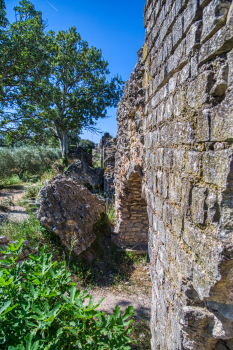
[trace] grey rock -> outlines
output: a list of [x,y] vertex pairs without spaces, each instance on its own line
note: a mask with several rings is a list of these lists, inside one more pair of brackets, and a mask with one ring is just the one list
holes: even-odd
[[103,170],[100,168],[91,168],[85,163],[79,160],[75,161],[77,162],[71,164],[64,173],[66,177],[70,178],[76,182],[81,185],[87,185],[92,188],[96,189],[100,188],[103,184]]
[[71,179],[58,175],[45,186],[41,190],[39,195],[40,199],[40,203],[38,204],[37,217],[41,224],[59,236],[62,242],[67,248],[72,250],[77,255],[88,248],[92,244],[96,237],[93,231],[93,226],[97,221],[101,214],[105,212],[105,206],[104,201],[92,194],[84,187],[79,185]]

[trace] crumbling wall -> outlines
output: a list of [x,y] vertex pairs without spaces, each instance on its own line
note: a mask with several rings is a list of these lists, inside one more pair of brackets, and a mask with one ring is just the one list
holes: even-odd
[[[141,195],[147,205],[147,215],[143,211],[145,220],[148,220],[148,232],[149,252],[151,265],[150,270],[153,286],[151,327],[152,341],[152,349],[166,350],[185,349],[218,350],[233,349],[233,221],[233,80],[233,5],[231,1],[210,0],[176,0],[158,1],[147,0],[144,10],[146,32],[142,58],[139,52],[139,61],[126,85],[123,97],[118,108],[118,142],[117,146],[115,184],[116,188],[116,224],[113,237],[114,241],[133,241],[132,235],[127,237],[126,232],[133,232],[131,226],[125,227],[124,221],[127,216],[129,198],[133,195],[129,183],[132,176],[141,178]],[[137,222],[138,218],[134,217],[129,222]]]
[[115,166],[115,162],[116,146],[117,142],[116,138],[109,138],[106,142],[104,146],[103,152],[104,166],[104,191],[108,193],[111,197],[114,191],[114,180]]
[[79,146],[75,147],[72,147],[69,151],[67,157],[68,164],[72,164],[74,161],[79,160],[83,162],[89,166],[90,167],[92,167],[92,151],[87,148],[89,147],[83,146]]

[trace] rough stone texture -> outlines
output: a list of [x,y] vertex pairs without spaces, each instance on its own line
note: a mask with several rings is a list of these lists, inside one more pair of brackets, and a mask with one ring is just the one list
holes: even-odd
[[47,185],[40,190],[40,203],[38,204],[37,217],[40,220],[41,224],[58,235],[63,243],[68,249],[72,249],[75,254],[79,254],[90,246],[96,237],[93,231],[93,226],[97,221],[101,213],[105,213],[105,206],[104,201],[92,194],[84,187],[79,185],[70,179],[60,175],[49,181]]
[[126,86],[117,114],[118,122],[118,134],[115,177],[116,203],[116,223],[112,238],[117,242],[130,245],[143,241],[149,241],[150,271],[153,284],[152,296],[151,345],[153,350],[179,350],[183,349],[198,350],[210,350],[233,349],[233,219],[233,138],[232,134],[233,66],[233,5],[231,1],[211,0],[188,0],[147,0],[144,10],[144,20],[146,31],[143,52],[139,50],[139,60]]
[[104,149],[105,145],[108,141],[109,137],[110,139],[110,134],[108,133],[104,133],[104,135],[102,137],[98,146],[100,157],[101,168],[102,167],[104,167]]
[[[25,245],[25,246],[18,258],[17,261],[18,262],[20,263],[28,259],[30,254],[34,254],[34,256],[37,252],[37,250],[29,247],[29,244],[27,240],[24,240],[22,244]],[[16,243],[13,241],[9,241],[9,239],[5,236],[0,236],[0,245],[3,249],[4,248],[12,243]],[[0,253],[0,260],[4,255]]]
[[115,164],[115,160],[116,146],[117,142],[116,138],[110,138],[105,142],[103,153],[104,151],[104,192],[107,192],[110,196],[114,191],[114,182]]
[[96,169],[91,168],[85,163],[79,160],[77,160],[77,161],[71,164],[64,173],[66,177],[70,178],[76,182],[81,185],[86,185],[91,188],[96,189],[100,188],[103,184],[103,170],[100,168],[94,168]]
[[84,146],[80,146],[76,147],[72,147],[69,151],[67,155],[67,160],[69,165],[70,164],[77,160],[80,160],[85,163],[90,167],[92,167],[92,152],[88,150],[88,148]]

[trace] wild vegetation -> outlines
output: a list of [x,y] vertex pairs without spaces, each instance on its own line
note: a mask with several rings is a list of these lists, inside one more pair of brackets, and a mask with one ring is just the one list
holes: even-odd
[[17,180],[16,175],[20,179],[27,179],[27,175],[42,175],[44,171],[50,169],[54,161],[61,158],[61,153],[59,149],[53,148],[46,146],[35,147],[29,146],[23,146],[25,147],[0,148],[0,178],[2,182],[8,178],[9,184],[14,184],[14,180],[17,184]]
[[[2,350],[47,349],[70,349],[74,348],[83,349],[120,349],[128,350],[132,347],[127,344],[131,341],[128,335],[133,329],[129,327],[132,322],[130,318],[133,314],[133,307],[128,307],[122,317],[119,306],[115,307],[113,315],[108,316],[103,312],[96,310],[102,300],[95,305],[93,298],[86,292],[79,292],[70,278],[70,274],[67,270],[65,262],[59,263],[52,260],[52,254],[46,254],[43,250],[36,256],[30,255],[30,260],[17,265],[17,260],[23,248],[21,240],[17,246],[11,245],[0,252],[5,257],[0,261],[1,267],[0,290],[0,321],[1,325],[0,334],[0,342]],[[88,298],[88,303],[84,303]]]
[[14,8],[17,20],[10,24],[6,17],[4,0],[1,4],[0,39],[1,44],[0,49],[1,60],[0,65],[0,131],[6,135],[7,142],[11,144],[19,140],[28,140],[32,143],[42,144],[47,138],[58,140],[63,159],[67,154],[69,142],[68,138],[78,134],[85,128],[94,131],[97,118],[104,118],[107,113],[107,107],[116,106],[122,94],[123,80],[117,75],[109,81],[107,77],[109,73],[107,61],[102,57],[101,50],[89,45],[86,41],[82,39],[76,28],[72,27],[66,31],[61,30],[56,34],[52,31],[46,32],[45,27],[41,12],[36,10],[33,4],[27,0],[20,0],[19,5]]

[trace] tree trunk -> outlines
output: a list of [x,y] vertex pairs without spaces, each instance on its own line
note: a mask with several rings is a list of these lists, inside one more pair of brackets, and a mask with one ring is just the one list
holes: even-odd
[[68,136],[65,130],[60,130],[58,125],[55,121],[55,126],[56,136],[57,136],[59,140],[60,148],[62,154],[62,158],[66,158],[67,157],[68,149]]

